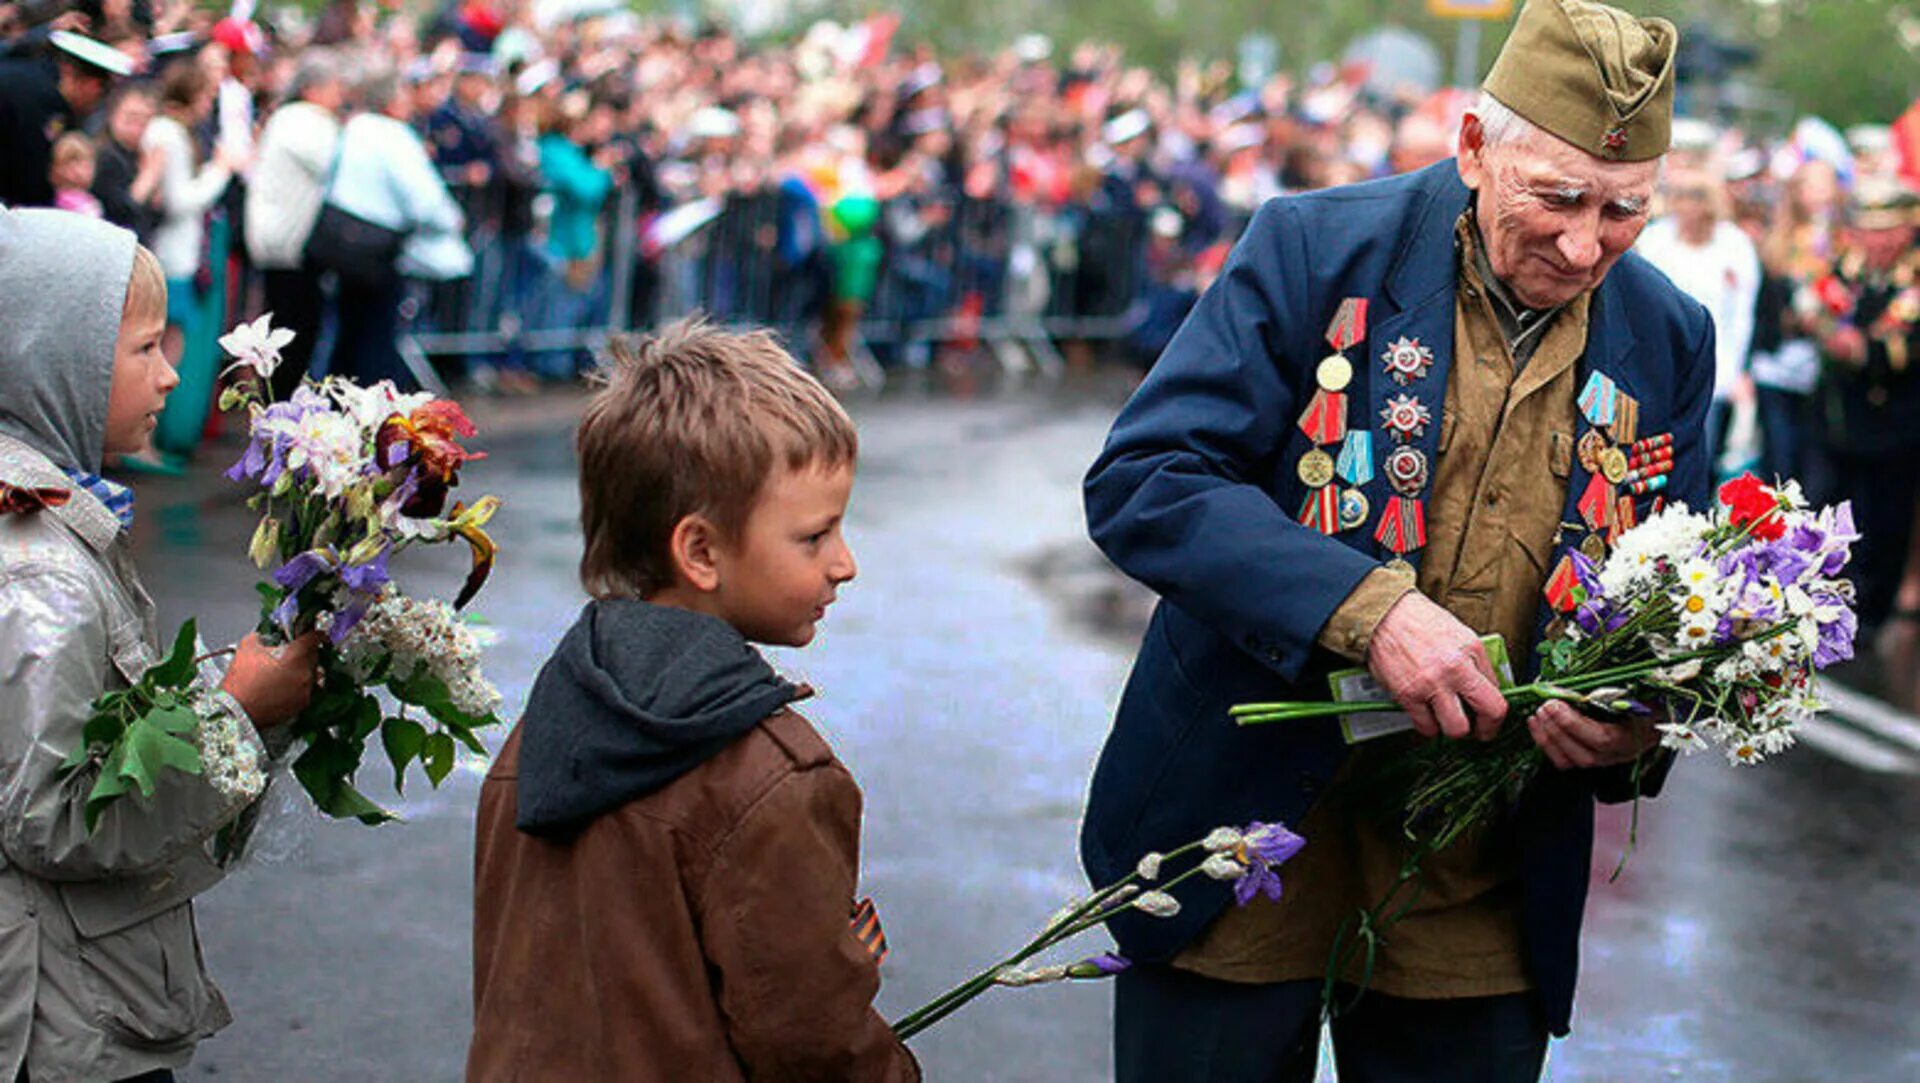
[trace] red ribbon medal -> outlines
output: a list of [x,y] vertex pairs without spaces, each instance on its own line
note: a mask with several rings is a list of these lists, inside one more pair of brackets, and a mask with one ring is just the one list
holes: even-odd
[[1342,300],[1327,330],[1326,338],[1335,351],[1344,351],[1357,343],[1365,337],[1368,302],[1365,298],[1350,297]]
[[1339,532],[1339,493],[1334,485],[1324,485],[1315,489],[1308,495],[1299,517],[1299,522],[1329,536]]
[[1594,474],[1577,505],[1579,511],[1591,529],[1600,530],[1608,527],[1612,524],[1615,502],[1615,493],[1613,487],[1602,474]]
[[1317,389],[1306,410],[1299,420],[1299,428],[1317,445],[1336,443],[1344,440],[1347,433],[1347,395],[1343,392]]
[[1563,613],[1573,611],[1582,599],[1576,570],[1570,554],[1563,556],[1546,583],[1545,594],[1550,605],[1555,611]]
[[1395,495],[1390,498],[1375,533],[1375,540],[1398,556],[1426,545],[1426,529],[1424,519],[1423,502],[1419,499]]

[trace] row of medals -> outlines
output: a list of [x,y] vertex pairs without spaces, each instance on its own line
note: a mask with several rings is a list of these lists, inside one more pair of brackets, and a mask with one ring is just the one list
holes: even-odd
[[[1329,533],[1355,529],[1368,522],[1372,509],[1361,488],[1373,478],[1372,432],[1364,429],[1346,430],[1344,394],[1354,375],[1352,363],[1339,351],[1320,360],[1315,373],[1318,391],[1298,424],[1316,445],[1302,456],[1297,465],[1298,476],[1310,492],[1300,521]],[[1430,468],[1425,453],[1407,443],[1420,437],[1431,422],[1431,410],[1413,393],[1390,397],[1381,412],[1381,424],[1396,445],[1381,463],[1390,486],[1400,499],[1412,503],[1407,510],[1417,525],[1401,534],[1405,539],[1399,546],[1387,541],[1389,524],[1382,523],[1382,542],[1400,553],[1424,543],[1424,524],[1418,502],[1424,493]],[[1425,377],[1432,363],[1432,350],[1411,338],[1400,338],[1387,347],[1381,358],[1387,375],[1403,388]],[[1337,493],[1337,520],[1330,524],[1314,513],[1336,478],[1346,484]],[[1330,403],[1338,405],[1330,432],[1325,415]],[[1339,461],[1320,445],[1341,443]]]

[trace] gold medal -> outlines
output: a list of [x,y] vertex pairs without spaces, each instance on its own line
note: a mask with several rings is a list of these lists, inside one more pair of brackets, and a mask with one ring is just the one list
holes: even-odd
[[1608,447],[1599,457],[1600,470],[1610,483],[1618,484],[1624,479],[1628,471],[1626,455],[1618,447]]
[[1344,356],[1336,353],[1328,356],[1319,363],[1316,372],[1316,380],[1320,389],[1330,392],[1339,392],[1345,390],[1350,383],[1353,373],[1352,365]]
[[1298,464],[1298,475],[1301,481],[1312,489],[1327,485],[1334,478],[1335,468],[1334,460],[1325,452],[1317,448],[1304,454]]
[[1580,550],[1587,558],[1597,564],[1603,561],[1607,554],[1607,548],[1605,540],[1601,533],[1596,532],[1588,535],[1581,543]]

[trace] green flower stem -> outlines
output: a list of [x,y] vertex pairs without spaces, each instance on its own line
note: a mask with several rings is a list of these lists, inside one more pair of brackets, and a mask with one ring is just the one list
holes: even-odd
[[[1744,642],[1761,642],[1788,631],[1793,625],[1784,621],[1759,634],[1734,643],[1710,647],[1662,659],[1647,659],[1574,675],[1566,675],[1501,690],[1510,706],[1534,706],[1552,699],[1579,701],[1584,698],[1576,694],[1614,683],[1632,681],[1658,670],[1697,661],[1720,660],[1738,651]],[[1402,710],[1395,701],[1319,702],[1244,703],[1230,708],[1230,716],[1242,725],[1343,716],[1347,714]]]
[[[1060,943],[1103,923],[1130,905],[1128,901],[1112,902],[1124,889],[1138,883],[1141,879],[1137,868],[1121,880],[1097,892],[1054,922],[1012,955],[978,973],[895,1022],[892,1027],[898,1039],[904,1041],[929,1028],[996,985],[998,976],[1007,968],[1016,966]],[[1201,867],[1197,865],[1154,889],[1167,891],[1199,873]],[[1201,848],[1201,842],[1195,841],[1166,853],[1162,861],[1177,859]]]

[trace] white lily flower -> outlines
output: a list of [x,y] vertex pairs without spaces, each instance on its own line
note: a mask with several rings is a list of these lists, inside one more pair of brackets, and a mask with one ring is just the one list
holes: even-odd
[[1165,855],[1158,852],[1150,852],[1141,858],[1137,866],[1136,871],[1140,878],[1149,881],[1157,878]]
[[267,313],[250,323],[242,322],[226,335],[219,338],[218,343],[225,352],[237,360],[227,371],[242,367],[249,368],[262,378],[270,377],[281,361],[280,351],[296,337],[294,332],[285,328],[276,329],[271,326],[272,313]]

